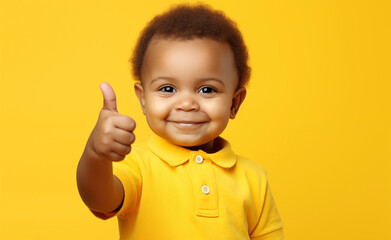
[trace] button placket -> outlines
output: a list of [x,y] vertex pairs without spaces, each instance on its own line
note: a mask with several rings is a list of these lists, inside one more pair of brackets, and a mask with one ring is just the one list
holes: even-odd
[[193,161],[192,168],[193,188],[195,199],[196,215],[202,217],[218,217],[219,213],[218,214],[217,197],[217,193],[215,179],[213,169],[213,163],[203,153],[197,152],[192,157]]

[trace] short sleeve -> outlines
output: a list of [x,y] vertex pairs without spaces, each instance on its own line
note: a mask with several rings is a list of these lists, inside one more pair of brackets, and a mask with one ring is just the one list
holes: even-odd
[[258,221],[254,229],[250,234],[250,238],[254,240],[284,240],[283,225],[277,207],[270,189],[267,179],[263,185],[265,191],[261,191],[260,198],[263,203],[261,206],[261,213],[259,217]]
[[95,216],[101,219],[105,220],[111,218],[115,216],[125,216],[135,211],[138,207],[141,194],[142,184],[141,172],[139,167],[140,155],[133,149],[131,153],[126,156],[124,160],[117,162],[113,162],[113,174],[120,180],[123,187],[124,193],[124,198],[122,203],[120,207],[112,212],[106,213],[98,212],[91,209],[90,210]]
[[140,156],[134,148],[131,153],[125,157],[123,161],[113,163],[113,172],[116,177],[120,180],[123,186],[124,192],[124,198],[123,203],[121,207],[116,214],[123,217],[136,211],[139,205],[140,198],[141,194],[142,184],[142,180],[141,173],[139,165],[140,161]]

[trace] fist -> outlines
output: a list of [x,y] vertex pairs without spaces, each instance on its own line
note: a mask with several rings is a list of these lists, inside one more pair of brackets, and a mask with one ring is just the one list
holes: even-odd
[[99,158],[114,161],[119,161],[124,159],[126,155],[130,153],[131,149],[131,145],[135,139],[133,132],[135,128],[135,123],[133,119],[128,116],[119,114],[117,110],[116,96],[113,89],[108,83],[105,82],[100,84],[100,88],[102,92],[104,101],[102,111],[101,109],[97,123],[91,134],[90,138],[92,150],[94,151]]

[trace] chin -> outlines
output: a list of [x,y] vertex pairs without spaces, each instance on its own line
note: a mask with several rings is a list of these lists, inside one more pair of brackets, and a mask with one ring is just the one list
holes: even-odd
[[194,139],[195,138],[190,136],[186,136],[182,138],[178,137],[174,138],[169,138],[171,137],[165,138],[165,139],[174,144],[179,146],[186,147],[193,147],[200,146],[209,142],[211,140],[199,140],[195,141]]
[[189,136],[182,136],[184,137],[178,136],[171,136],[171,135],[164,132],[154,130],[153,128],[152,130],[155,134],[171,143],[179,146],[188,147],[196,146],[197,144],[194,140],[194,138],[192,138]]
[[152,129],[154,133],[161,137],[165,139],[169,142],[176,145],[184,147],[195,147],[204,145],[216,138],[218,135],[212,138],[212,134],[208,134],[208,136],[205,136],[194,133],[171,133],[171,134],[164,131],[160,131]]
[[201,142],[199,143],[200,142],[189,141],[179,140],[171,141],[171,139],[167,139],[174,144],[179,145],[177,146],[188,147],[194,147],[199,146],[204,144],[206,144]]

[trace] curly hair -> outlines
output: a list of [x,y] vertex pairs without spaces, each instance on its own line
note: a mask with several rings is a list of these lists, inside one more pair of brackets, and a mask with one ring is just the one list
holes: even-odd
[[136,80],[141,81],[141,69],[143,62],[144,56],[151,40],[155,36],[165,39],[173,38],[187,40],[197,38],[205,38],[229,44],[232,51],[237,69],[239,82],[239,87],[246,85],[250,77],[251,69],[247,64],[248,58],[247,48],[244,42],[242,35],[238,29],[236,23],[231,20],[221,11],[211,9],[209,6],[200,4],[194,5],[181,4],[174,7],[167,11],[153,18],[142,31],[139,37],[134,50],[133,55],[129,61],[132,67],[132,72]]

